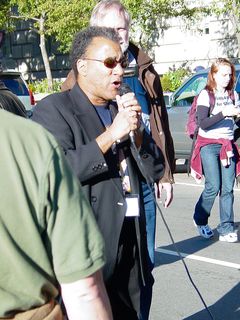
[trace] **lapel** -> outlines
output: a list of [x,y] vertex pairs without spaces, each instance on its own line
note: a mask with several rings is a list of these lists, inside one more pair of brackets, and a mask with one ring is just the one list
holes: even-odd
[[[74,117],[84,131],[90,141],[94,139],[105,131],[105,128],[96,111],[94,107],[85,94],[81,89],[77,83],[73,86],[73,89],[69,91],[69,95],[71,102],[69,106]],[[116,103],[112,102],[109,107],[113,118],[114,119],[118,111]],[[122,187],[120,179],[111,179],[112,183],[115,185],[122,196]],[[109,161],[114,161],[113,158]]]
[[70,107],[74,116],[81,125],[90,140],[94,139],[105,131],[105,128],[100,119],[94,107],[88,98],[85,94],[81,89],[77,83],[76,83],[73,88],[73,89],[69,91],[69,95],[72,103]]

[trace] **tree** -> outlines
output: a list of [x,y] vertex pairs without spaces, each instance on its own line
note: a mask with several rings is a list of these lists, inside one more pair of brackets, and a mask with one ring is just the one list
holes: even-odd
[[1,27],[6,26],[7,29],[12,25],[14,21],[20,20],[31,21],[32,23],[32,30],[39,34],[40,43],[39,44],[48,82],[48,87],[51,92],[53,85],[53,81],[50,66],[49,59],[46,48],[46,37],[50,36],[54,36],[56,40],[60,42],[60,49],[65,50],[69,50],[72,39],[72,35],[88,24],[90,13],[93,7],[97,2],[93,0],[83,1],[85,0],[74,0],[70,1],[66,0],[2,0],[0,7],[0,18],[2,17]]
[[197,6],[191,7],[188,5],[186,0],[123,0],[123,2],[132,14],[133,25],[133,29],[137,35],[139,33],[138,41],[141,46],[149,49],[157,43],[159,38],[159,35],[170,26],[169,23],[170,19],[180,17],[186,21],[186,25],[188,25],[193,21],[200,15],[204,14],[206,11],[205,7]]
[[[14,21],[21,20],[27,20],[32,22],[32,30],[39,34],[40,38],[40,47],[48,82],[49,89],[51,89],[53,84],[48,54],[46,48],[46,38],[50,36],[55,38],[59,44],[59,49],[63,52],[69,52],[73,35],[87,25],[90,17],[91,11],[98,1],[96,0],[10,0],[1,0],[0,7],[0,28],[4,23],[8,28],[12,25]],[[138,41],[141,46],[150,47],[157,43],[160,32],[168,27],[168,19],[172,17],[182,17],[191,20],[199,13],[199,8],[190,8],[185,4],[185,0],[123,0],[123,4],[127,7],[133,18],[133,30],[139,32],[140,29],[140,36]]]
[[236,34],[236,37],[238,45],[238,58],[240,58],[240,1],[238,0],[222,0],[220,4],[218,0],[212,0],[212,4],[210,9],[218,16],[223,15],[231,21],[234,30],[234,34]]
[[0,5],[0,29],[4,28],[4,27],[6,20],[7,15],[9,8],[9,1],[7,0],[1,0]]

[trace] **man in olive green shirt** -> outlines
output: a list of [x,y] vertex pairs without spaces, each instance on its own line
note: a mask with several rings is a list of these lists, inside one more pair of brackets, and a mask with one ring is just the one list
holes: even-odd
[[[59,293],[60,287],[68,315],[70,320],[80,319],[107,320],[112,319],[109,303],[102,280],[101,269],[104,264],[104,250],[103,241],[90,208],[82,193],[79,183],[72,173],[65,161],[61,151],[54,138],[40,126],[27,120],[0,109],[0,132],[1,136],[0,151],[0,262],[0,318],[11,318],[23,311],[23,319],[61,319],[61,313],[56,316],[54,300]],[[46,305],[50,306],[49,313],[35,317],[37,312]]]

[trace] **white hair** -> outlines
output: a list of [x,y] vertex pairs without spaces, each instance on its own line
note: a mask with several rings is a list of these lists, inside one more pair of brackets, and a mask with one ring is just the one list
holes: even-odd
[[105,15],[108,14],[109,10],[112,9],[117,9],[119,13],[123,15],[128,26],[130,25],[131,19],[130,15],[126,9],[120,1],[116,0],[101,0],[94,8],[91,15],[90,22],[90,26],[97,26],[101,25],[101,22]]

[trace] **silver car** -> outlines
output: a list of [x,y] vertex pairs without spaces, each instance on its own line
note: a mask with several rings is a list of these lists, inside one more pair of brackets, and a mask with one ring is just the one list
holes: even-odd
[[[207,80],[207,76],[210,69],[206,69],[198,72],[194,74],[188,79],[171,95],[170,99],[170,103],[167,109],[168,113],[170,128],[174,143],[176,159],[188,159],[191,151],[192,144],[192,140],[188,136],[185,131],[188,117],[188,112],[190,108],[194,97],[205,87]],[[235,65],[236,71],[236,79],[237,77],[235,88],[236,92],[240,95],[240,65]]]

